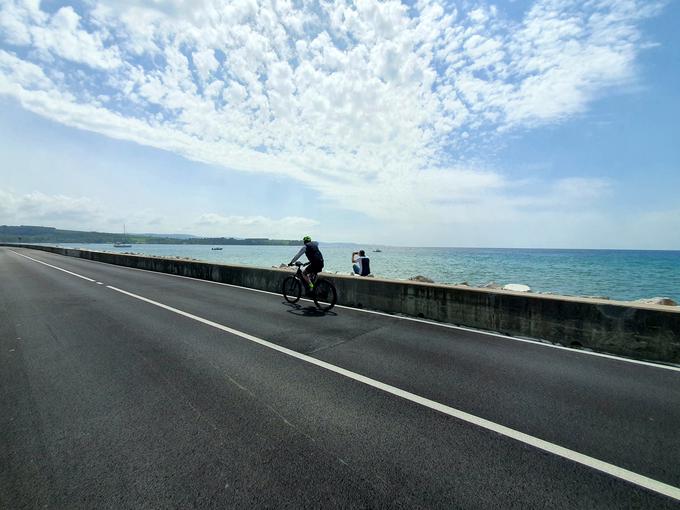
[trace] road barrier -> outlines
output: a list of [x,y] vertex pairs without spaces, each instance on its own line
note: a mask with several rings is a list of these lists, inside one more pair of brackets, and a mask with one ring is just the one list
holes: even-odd
[[[680,308],[608,300],[525,293],[500,290],[328,274],[323,274],[337,286],[338,304],[438,321],[517,337],[537,339],[570,347],[581,348],[635,358],[680,364]],[[220,264],[166,257],[157,257],[35,245],[1,244],[5,246],[22,247],[123,266],[197,278],[279,293],[283,279],[290,271],[283,269],[272,269]]]

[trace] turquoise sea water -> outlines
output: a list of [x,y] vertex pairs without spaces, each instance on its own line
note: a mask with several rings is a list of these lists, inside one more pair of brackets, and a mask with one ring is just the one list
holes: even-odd
[[[518,283],[529,285],[533,291],[579,296],[603,296],[611,299],[630,300],[660,296],[669,297],[680,303],[680,251],[584,250],[452,248],[423,248],[381,247],[382,252],[376,254],[366,247],[373,274],[379,277],[405,279],[420,274],[440,283],[467,283],[474,286],[481,286],[492,281],[499,284]],[[221,251],[213,251],[210,246],[186,245],[134,245],[130,248],[115,248],[109,244],[75,244],[65,243],[60,246],[78,247],[102,251],[129,252],[160,256],[180,256],[221,263],[269,267],[289,262],[297,250],[289,246],[223,246]],[[348,274],[351,270],[351,252],[357,248],[320,244],[326,263],[324,270]]]

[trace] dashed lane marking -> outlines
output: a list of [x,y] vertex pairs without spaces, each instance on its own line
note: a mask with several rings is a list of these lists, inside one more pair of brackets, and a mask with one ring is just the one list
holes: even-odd
[[[242,338],[297,359],[322,368],[395,396],[447,415],[534,447],[541,450],[572,461],[676,500],[680,502],[680,488],[665,483],[569,449],[451,407],[337,366],[270,342],[254,336],[133,293],[108,285],[106,287],[117,292]],[[92,282],[95,280],[15,252],[18,255],[55,269]]]

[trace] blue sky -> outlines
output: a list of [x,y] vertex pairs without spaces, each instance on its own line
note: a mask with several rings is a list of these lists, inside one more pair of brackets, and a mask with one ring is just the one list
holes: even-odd
[[297,238],[308,233],[321,240],[396,245],[680,249],[680,149],[677,139],[680,81],[679,3],[629,0],[483,2],[397,2],[231,1],[80,1],[1,0],[0,15],[0,224],[40,224],[63,228],[150,232],[256,237]]

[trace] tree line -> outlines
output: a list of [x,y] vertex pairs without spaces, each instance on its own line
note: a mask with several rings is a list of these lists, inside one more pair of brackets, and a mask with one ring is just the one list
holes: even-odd
[[207,237],[177,237],[141,234],[128,234],[124,236],[119,233],[110,233],[91,231],[61,230],[53,227],[33,226],[14,226],[0,225],[0,242],[23,243],[112,243],[124,241],[133,244],[179,244],[202,245],[297,245],[301,242],[297,240],[282,240],[261,238]]

